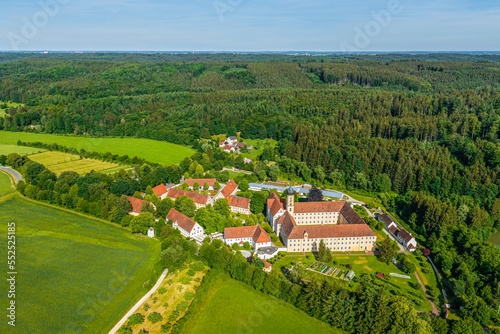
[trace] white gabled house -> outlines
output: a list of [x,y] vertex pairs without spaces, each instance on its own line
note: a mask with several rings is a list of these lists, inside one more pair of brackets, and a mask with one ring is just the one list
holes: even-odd
[[190,218],[173,208],[172,208],[166,217],[167,222],[171,221],[174,228],[180,230],[181,234],[188,238],[197,240],[198,241],[203,239],[204,235],[204,229],[200,225]]
[[224,242],[228,245],[238,244],[239,246],[243,246],[245,242],[249,242],[250,245],[256,250],[260,248],[267,247],[271,247],[272,243],[270,238],[266,232],[259,226],[245,226],[241,227],[237,227],[225,228],[224,233]]
[[376,216],[379,221],[384,222],[386,228],[389,232],[392,235],[407,249],[412,252],[417,249],[417,241],[410,233],[403,229],[400,229],[399,227],[389,215],[384,214],[380,214]]

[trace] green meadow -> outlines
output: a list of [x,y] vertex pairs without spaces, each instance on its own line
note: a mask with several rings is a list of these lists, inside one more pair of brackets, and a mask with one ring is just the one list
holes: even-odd
[[[16,327],[7,326],[7,320],[0,322],[0,333],[107,333],[135,302],[147,292],[144,283],[150,278],[160,250],[159,243],[149,238],[134,236],[128,231],[108,223],[25,199],[16,194],[0,197],[0,247],[7,258],[7,224],[13,221],[16,225]],[[8,180],[2,173],[0,179],[0,194],[6,192],[5,187]],[[9,301],[6,294],[0,300],[0,307],[5,312]],[[0,291],[8,291],[7,279],[1,278],[0,283]],[[8,270],[6,261],[1,261],[0,270],[5,277]]]
[[10,145],[0,144],[0,155],[8,155],[12,153],[16,153],[22,155],[29,155],[35,153],[42,152],[46,151],[44,149],[38,148],[27,147],[14,145]]
[[246,333],[273,333],[277,334],[322,333],[343,333],[342,331],[335,329],[308,315],[289,304],[274,297],[268,296],[242,283],[232,279],[224,275],[220,275],[211,286],[202,301],[189,311],[193,315],[184,326],[182,332],[191,334]]
[[166,142],[136,138],[96,138],[72,136],[63,136],[48,134],[42,134],[0,131],[0,144],[5,144],[16,145],[18,140],[25,142],[41,142],[47,144],[51,144],[56,143],[63,146],[75,148],[79,150],[83,149],[89,152],[109,153],[132,157],[136,156],[154,163],[158,163],[163,165],[178,164],[186,157],[192,156],[195,152],[191,149],[187,147]]

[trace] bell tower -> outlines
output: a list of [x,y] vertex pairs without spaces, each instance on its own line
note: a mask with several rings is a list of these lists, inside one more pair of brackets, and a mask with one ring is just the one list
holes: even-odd
[[293,216],[294,212],[294,197],[295,193],[293,189],[290,186],[287,191],[287,203],[286,207],[288,212]]

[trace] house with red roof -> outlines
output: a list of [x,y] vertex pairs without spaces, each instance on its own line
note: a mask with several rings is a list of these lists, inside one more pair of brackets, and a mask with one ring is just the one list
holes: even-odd
[[209,195],[201,194],[194,192],[187,191],[179,189],[178,189],[173,188],[169,189],[166,196],[174,200],[182,196],[186,196],[192,199],[196,206],[196,209],[198,209],[212,203],[212,199]]
[[192,219],[173,208],[169,212],[166,217],[166,221],[172,222],[172,226],[180,231],[182,235],[188,238],[197,240],[199,242],[203,241],[205,235],[204,230],[201,226]]
[[243,142],[239,142],[236,136],[231,136],[224,140],[219,142],[219,147],[224,149],[225,152],[231,153],[235,152],[240,153],[240,151],[244,148],[248,149],[246,150],[251,150],[253,146],[249,145],[245,145]]
[[238,190],[238,184],[234,180],[230,180],[216,195],[213,200],[214,202],[218,200],[223,198],[227,199],[230,207],[231,211],[235,213],[239,213],[248,215],[251,214],[250,207],[250,199],[241,197],[235,195]]
[[167,196],[168,190],[164,183],[159,185],[152,188],[152,189],[155,194],[162,200],[166,198]]
[[[191,190],[199,191],[204,190],[205,183],[207,186],[209,191],[210,190],[214,190],[214,186],[217,181],[215,178],[209,178],[197,179],[189,178],[184,181],[188,186],[190,190]],[[198,189],[194,189],[193,187],[197,182],[198,186]]]
[[385,214],[378,214],[376,218],[380,221],[384,223],[386,228],[393,237],[407,249],[412,252],[417,249],[417,242],[415,238],[411,234],[405,230],[399,227],[389,215]]
[[132,209],[128,214],[135,216],[138,216],[142,211],[145,204],[151,206],[156,212],[156,206],[152,203],[144,200],[129,196],[126,196],[127,200],[131,203]]
[[272,243],[270,238],[266,232],[259,226],[244,226],[240,227],[233,227],[224,229],[224,242],[229,245],[237,244],[243,246],[245,242],[249,242],[252,247],[256,250],[260,248],[267,247],[271,247]]

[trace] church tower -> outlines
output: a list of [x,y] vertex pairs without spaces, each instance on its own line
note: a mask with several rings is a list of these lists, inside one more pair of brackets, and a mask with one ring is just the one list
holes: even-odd
[[287,191],[287,203],[286,207],[288,212],[293,216],[294,212],[294,196],[295,192],[294,191],[290,186]]

